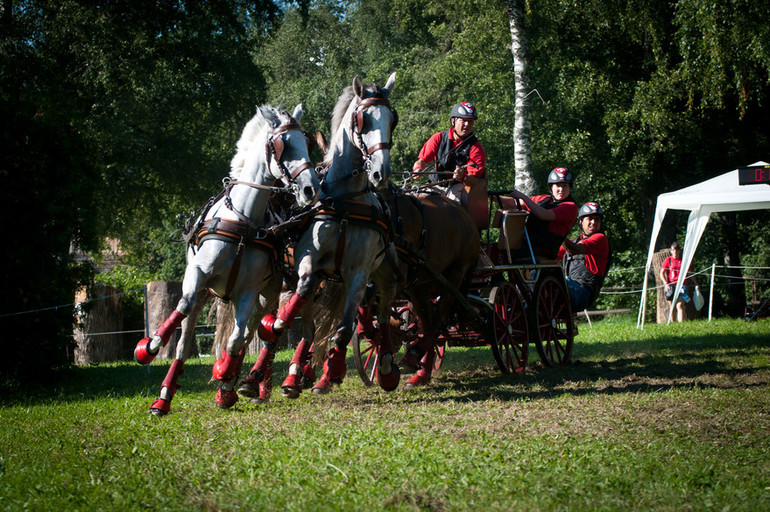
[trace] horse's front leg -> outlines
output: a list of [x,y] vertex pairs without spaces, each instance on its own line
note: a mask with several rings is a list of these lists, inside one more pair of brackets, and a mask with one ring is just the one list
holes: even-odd
[[333,337],[334,346],[328,351],[326,360],[323,367],[323,374],[313,389],[313,394],[325,394],[331,390],[332,385],[342,383],[346,374],[346,351],[352,336],[358,309],[364,298],[368,277],[368,272],[360,272],[353,277],[346,280],[347,292],[342,319]]
[[178,303],[176,308],[160,327],[156,331],[152,337],[146,337],[140,340],[135,348],[134,354],[137,362],[141,364],[150,364],[156,357],[161,347],[166,346],[174,332],[191,313],[194,308],[200,303],[200,294],[208,292],[199,292],[204,277],[199,268],[193,265],[189,265],[186,270],[182,288],[182,297]]
[[293,312],[293,316],[289,316],[292,308],[299,308],[306,313],[302,315],[302,337],[291,359],[288,374],[282,385],[282,396],[289,398],[297,398],[308,381],[312,383],[315,378],[314,371],[310,364],[315,327],[312,314],[313,306],[312,298],[318,278],[310,271],[310,267],[303,267],[301,262],[297,290],[288,302],[279,310],[278,317],[282,317],[282,311],[287,311],[284,317],[293,319],[299,310]]
[[[247,375],[240,383],[238,389],[239,394],[250,399],[252,403],[259,404],[267,403],[270,399],[272,388],[273,362],[278,343],[261,340],[261,348],[256,362]],[[260,298],[258,316],[265,311],[275,311],[282,282],[281,276],[277,272],[265,288]],[[246,338],[248,338],[254,333],[250,331]]]
[[245,354],[245,341],[248,324],[255,307],[257,296],[255,291],[250,290],[241,294],[234,304],[235,312],[235,324],[227,345],[226,349],[222,351],[222,358],[215,363],[212,370],[213,379],[220,381],[220,386],[215,397],[216,404],[221,408],[230,408],[237,402],[238,398],[235,385],[240,375],[242,364]]
[[201,310],[208,300],[208,292],[204,291],[197,294],[195,299],[184,304],[180,301],[177,311],[182,306],[190,313],[181,323],[182,327],[182,333],[176,351],[176,356],[169,369],[162,383],[159,397],[150,405],[150,412],[157,416],[163,416],[170,412],[171,402],[177,390],[181,387],[178,383],[178,379],[184,371],[184,363],[189,357],[195,342],[195,326]]

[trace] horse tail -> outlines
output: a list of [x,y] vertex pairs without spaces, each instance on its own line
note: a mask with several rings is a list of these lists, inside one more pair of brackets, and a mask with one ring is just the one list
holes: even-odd
[[244,166],[248,154],[251,150],[259,132],[260,128],[260,120],[259,116],[254,116],[245,126],[241,136],[236,145],[237,151],[230,164],[231,168],[230,177],[236,179],[239,177]]
[[324,281],[314,301],[313,316],[315,324],[313,365],[317,366],[323,362],[339,323],[342,316],[345,300],[345,295],[342,282]]

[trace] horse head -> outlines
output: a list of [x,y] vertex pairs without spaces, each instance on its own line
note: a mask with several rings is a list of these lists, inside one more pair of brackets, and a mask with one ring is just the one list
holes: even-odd
[[[315,202],[320,187],[320,183],[309,155],[312,148],[312,141],[302,129],[299,123],[302,116],[302,104],[296,106],[291,116],[287,111],[277,112],[277,116],[271,117],[271,130],[267,133],[266,150],[269,169],[274,178],[280,180],[293,192],[299,206],[306,206]],[[258,115],[264,115],[260,108]]]
[[355,78],[352,85],[345,88],[337,101],[332,118],[329,149],[324,158],[324,167],[328,169],[323,187],[326,194],[330,194],[333,186],[335,194],[353,194],[364,191],[370,184],[378,188],[386,183],[391,171],[390,150],[392,143],[392,132],[397,122],[397,115],[395,110],[391,108],[388,97],[395,82],[395,72],[388,79],[386,86],[382,88],[376,84],[363,84],[359,77]]
[[356,96],[353,110],[351,116],[351,124],[354,142],[361,151],[364,162],[364,166],[371,184],[376,187],[384,186],[391,174],[390,150],[392,146],[392,134],[398,122],[398,118],[396,110],[392,108],[388,99],[394,85],[396,73],[394,72],[388,79],[385,86],[381,88],[375,83],[365,87],[357,75],[353,82],[353,90]]

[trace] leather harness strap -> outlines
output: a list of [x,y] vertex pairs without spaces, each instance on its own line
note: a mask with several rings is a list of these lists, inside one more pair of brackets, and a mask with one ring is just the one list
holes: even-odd
[[[213,218],[205,221],[196,236],[196,245],[201,246],[206,240],[213,239],[238,244],[236,254],[228,276],[224,294],[220,298],[226,302],[230,301],[230,295],[237,281],[241,265],[243,253],[246,247],[253,247],[268,252],[273,262],[278,261],[278,254],[276,238],[262,229],[255,229],[246,223],[218,218]],[[217,295],[214,291],[210,289],[213,294]]]

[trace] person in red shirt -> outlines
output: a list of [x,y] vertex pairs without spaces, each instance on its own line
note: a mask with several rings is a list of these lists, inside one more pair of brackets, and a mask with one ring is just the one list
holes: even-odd
[[413,172],[418,173],[424,171],[432,162],[435,172],[428,175],[429,182],[438,182],[451,179],[447,187],[435,187],[448,197],[467,209],[474,219],[488,223],[486,195],[486,155],[485,151],[473,132],[475,122],[478,117],[477,111],[473,104],[468,102],[462,102],[454,105],[450,114],[450,128],[441,132],[434,133],[425,143],[419,153],[418,158],[413,165]]
[[[671,255],[665,258],[661,266],[660,276],[665,284],[665,296],[668,301],[672,301],[675,287],[681,272],[682,256],[682,250],[677,240],[670,245]],[[689,287],[693,285],[697,288],[697,283],[693,277],[688,277],[685,281],[675,306],[675,321],[682,322],[687,319],[686,310],[686,304],[691,301]]]
[[573,312],[587,309],[597,298],[610,265],[611,253],[608,239],[602,230],[602,225],[604,212],[597,202],[588,202],[581,207],[577,217],[581,231],[579,236],[573,240],[565,239],[559,250],[558,258],[564,261],[565,279],[569,293]]
[[[573,180],[572,174],[567,168],[558,167],[549,172],[548,183],[550,194],[538,195],[531,198],[522,192],[515,189],[511,192],[511,197],[500,197],[503,208],[517,208],[516,200],[520,201],[521,207],[531,212],[526,224],[527,232],[535,256],[553,260],[557,259],[559,249],[575,222],[578,212],[577,206],[571,195]],[[524,243],[521,248],[515,252],[514,258],[529,257],[529,248]]]

